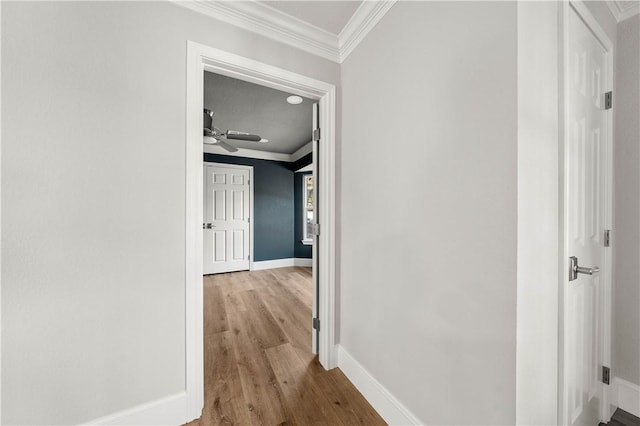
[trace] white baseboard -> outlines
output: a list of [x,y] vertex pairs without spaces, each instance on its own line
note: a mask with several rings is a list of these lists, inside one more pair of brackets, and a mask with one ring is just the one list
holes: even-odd
[[277,268],[298,266],[311,267],[312,265],[312,259],[296,258],[288,258],[286,259],[280,259],[264,261],[256,261],[252,262],[251,270],[254,271],[269,269],[273,269]]
[[190,420],[187,417],[187,400],[186,391],[181,393],[167,397],[105,416],[83,424],[84,425],[168,425],[174,426],[183,424]]
[[294,261],[294,266],[299,267],[312,267],[313,263],[313,259],[309,258],[295,258]]
[[385,421],[390,425],[420,425],[424,424],[377,380],[356,360],[341,346],[337,344],[338,358],[338,366],[359,391]]
[[611,389],[612,394],[611,397],[612,404],[627,412],[639,417],[640,417],[640,386],[619,378],[614,376],[613,385]]

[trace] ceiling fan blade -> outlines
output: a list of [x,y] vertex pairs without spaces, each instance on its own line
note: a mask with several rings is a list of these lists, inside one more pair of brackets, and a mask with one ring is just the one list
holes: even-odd
[[227,131],[226,134],[227,139],[234,140],[238,140],[255,142],[259,142],[263,140],[260,136],[252,134],[241,132],[231,131]]
[[208,129],[205,129],[205,135],[203,138],[203,143],[206,144],[213,145],[217,145],[229,152],[237,152],[239,148],[236,148],[217,138],[211,135],[207,135],[206,130]]
[[238,148],[232,146],[220,140],[215,144],[230,152],[237,152],[238,150]]

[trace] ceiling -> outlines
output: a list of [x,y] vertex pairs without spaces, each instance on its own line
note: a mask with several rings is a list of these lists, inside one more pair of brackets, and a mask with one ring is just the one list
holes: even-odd
[[311,140],[312,132],[312,106],[314,101],[304,98],[302,103],[298,105],[291,105],[286,102],[286,98],[292,94],[209,72],[204,72],[204,107],[214,111],[214,125],[223,131],[233,130],[256,134],[269,140],[268,144],[233,140],[228,142],[235,147],[270,152],[292,154]]
[[301,1],[263,1],[263,3],[282,12],[320,28],[337,36],[341,31],[359,6],[361,5],[362,1],[334,1],[330,0],[322,1],[303,0]]

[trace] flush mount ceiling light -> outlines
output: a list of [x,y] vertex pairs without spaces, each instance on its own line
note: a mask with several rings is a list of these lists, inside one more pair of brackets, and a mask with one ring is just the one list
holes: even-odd
[[290,104],[295,105],[302,103],[303,101],[302,97],[294,95],[290,96],[285,100]]

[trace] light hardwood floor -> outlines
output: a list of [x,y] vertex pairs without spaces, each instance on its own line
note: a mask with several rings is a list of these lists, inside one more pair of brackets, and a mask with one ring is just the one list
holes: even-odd
[[205,406],[201,418],[188,424],[189,426],[230,425],[309,425],[382,425],[386,424],[338,368],[326,372],[311,351],[311,332],[310,328],[312,295],[311,269],[295,267],[251,272],[240,272],[205,276],[204,283]]

